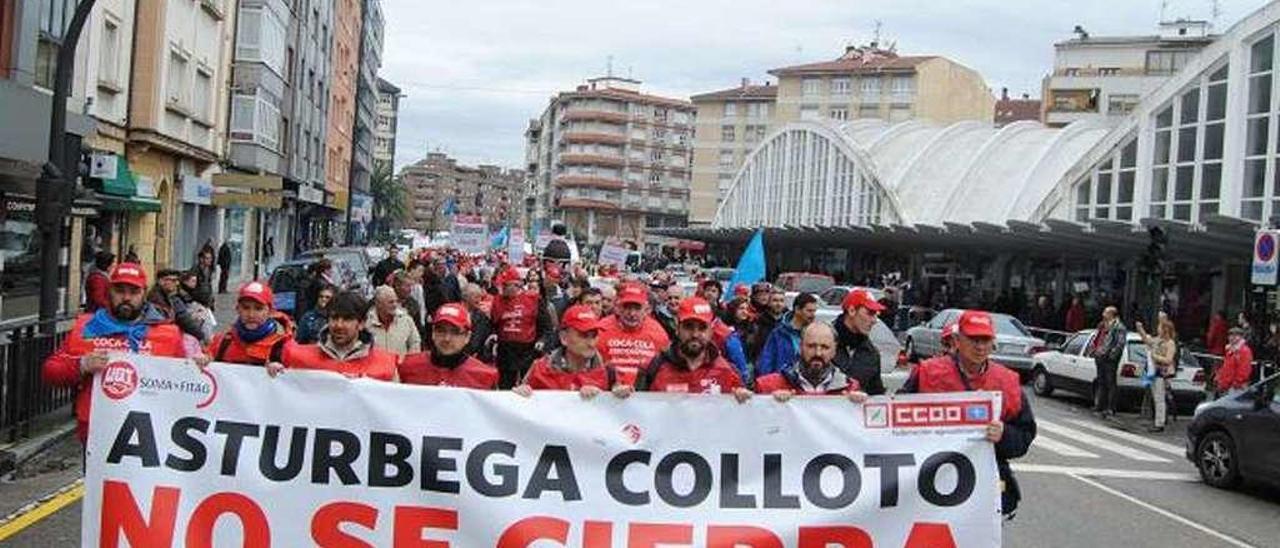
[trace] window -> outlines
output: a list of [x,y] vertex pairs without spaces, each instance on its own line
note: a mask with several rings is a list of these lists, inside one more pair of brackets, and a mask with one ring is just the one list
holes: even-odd
[[168,104],[184,108],[188,106],[188,60],[175,51],[171,51],[169,57],[166,84]]
[[1278,212],[1276,205],[1267,203],[1268,199],[1280,198],[1268,182],[1274,178],[1275,167],[1267,160],[1275,155],[1271,151],[1277,148],[1270,144],[1275,138],[1271,133],[1272,115],[1276,112],[1275,101],[1272,92],[1274,73],[1274,57],[1275,42],[1274,35],[1269,35],[1251,45],[1248,75],[1244,179],[1242,186],[1241,217],[1261,221]]
[[895,100],[910,98],[915,93],[913,76],[897,76],[892,79],[891,84],[891,91]]
[[1114,76],[1119,74],[1120,70],[1119,68],[1111,67],[1102,67],[1097,70],[1098,76]]
[[839,107],[834,107],[830,108],[829,115],[831,119],[843,121],[848,119],[848,107],[841,106]]
[[864,104],[859,106],[858,118],[881,118],[880,109],[879,105],[875,104]]
[[732,125],[722,125],[722,131],[721,140],[724,142],[735,142],[735,127]]
[[724,104],[724,117],[735,117],[738,115],[737,110],[737,104],[729,102]]
[[198,70],[196,76],[195,84],[193,88],[193,111],[197,119],[204,122],[212,122],[211,107],[212,75],[208,72],[204,70]]
[[272,9],[261,7],[242,7],[238,18],[236,57],[237,61],[260,62],[280,75],[284,75],[287,44],[287,25]]
[[733,150],[721,150],[719,156],[719,167],[724,168],[729,168],[733,167],[735,155]]
[[802,81],[802,96],[818,96],[821,92],[821,79],[817,78],[804,78]]
[[1108,96],[1107,110],[1107,114],[1112,116],[1121,115],[1126,115],[1132,112],[1137,105],[1140,97],[1138,94],[1112,94]]
[[850,78],[844,77],[839,78],[833,78],[830,83],[830,94],[834,96],[848,96],[851,92],[851,82]]
[[1079,68],[1067,68],[1063,70],[1063,75],[1069,77],[1074,77],[1079,75]]
[[881,92],[881,81],[879,77],[874,76],[861,79],[861,94],[864,100],[878,100]]
[[1197,51],[1178,50],[1173,51],[1151,51],[1146,53],[1146,73],[1152,75],[1167,75],[1175,73],[1179,70],[1192,58],[1196,55]]
[[1131,136],[1127,143],[1104,158],[1085,176],[1076,183],[1074,190],[1074,201],[1075,221],[1084,222],[1094,219],[1129,221],[1134,219],[1133,210],[1137,169],[1137,139]]
[[769,116],[770,105],[767,103],[749,103],[746,105],[747,117],[752,118],[768,118]]
[[119,31],[118,24],[109,19],[104,19],[104,24],[99,53],[99,64],[98,81],[114,87],[119,87]]
[[815,105],[804,105],[800,107],[800,120],[817,120],[820,116],[818,107]]

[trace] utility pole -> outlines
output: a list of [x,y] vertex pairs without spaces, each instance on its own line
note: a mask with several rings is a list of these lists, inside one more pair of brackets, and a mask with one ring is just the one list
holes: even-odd
[[82,30],[96,0],[80,0],[64,34],[57,56],[52,99],[47,162],[43,166],[37,184],[36,214],[41,241],[41,269],[46,275],[41,284],[39,299],[39,319],[42,323],[42,331],[51,335],[57,330],[52,321],[58,311],[59,277],[48,274],[59,272],[64,219],[74,198],[74,179],[79,173],[64,173],[62,168],[68,166],[66,150],[66,110],[74,66],[74,56]]

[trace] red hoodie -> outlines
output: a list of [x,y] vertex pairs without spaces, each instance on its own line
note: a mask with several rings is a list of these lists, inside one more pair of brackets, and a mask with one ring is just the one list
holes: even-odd
[[629,330],[622,325],[616,314],[603,319],[597,342],[597,348],[604,362],[612,365],[620,371],[630,375],[636,375],[639,371],[644,370],[655,357],[666,350],[671,344],[668,336],[660,324],[650,316],[646,316],[639,329]]

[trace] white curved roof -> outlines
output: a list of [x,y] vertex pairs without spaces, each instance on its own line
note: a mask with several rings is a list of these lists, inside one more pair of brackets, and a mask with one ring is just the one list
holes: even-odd
[[[1073,165],[1107,133],[1110,127],[1098,121],[1080,122],[1062,129],[1052,129],[1035,122],[1018,122],[998,129],[989,123],[970,121],[944,126],[921,120],[890,123],[880,120],[860,120],[844,123],[821,120],[794,122],[782,128],[761,143],[758,150],[785,145],[781,136],[798,132],[842,140],[842,149],[854,152],[843,156],[868,171],[885,193],[901,224],[941,226],[947,223],[1029,221],[1034,210]],[[814,186],[811,179],[799,182],[768,177],[743,177],[760,155],[753,155],[741,168],[716,219],[715,226],[736,228],[744,217],[725,210],[746,201],[732,199],[738,192],[770,197],[782,205],[791,199],[789,193],[804,193],[830,185],[847,184],[836,179]],[[757,211],[773,211],[772,204],[750,204]],[[779,178],[788,177],[778,169]]]

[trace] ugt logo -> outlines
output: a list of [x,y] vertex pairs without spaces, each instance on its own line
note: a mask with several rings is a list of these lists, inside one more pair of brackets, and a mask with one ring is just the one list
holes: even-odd
[[114,400],[120,400],[129,396],[137,389],[139,382],[137,371],[130,363],[123,361],[117,361],[109,364],[104,371],[101,385],[104,394]]

